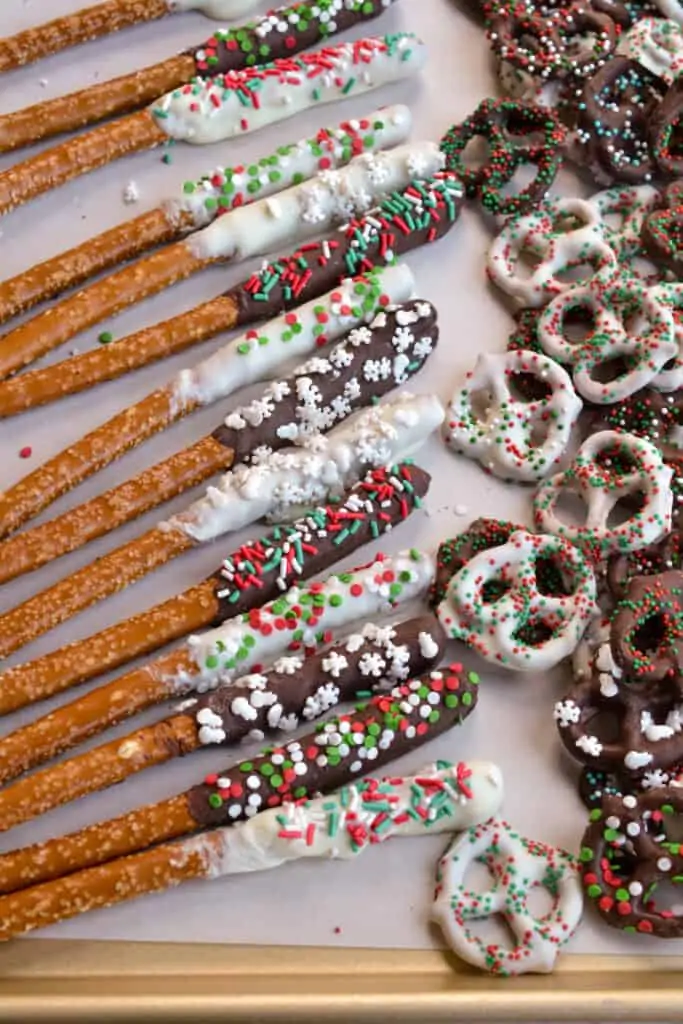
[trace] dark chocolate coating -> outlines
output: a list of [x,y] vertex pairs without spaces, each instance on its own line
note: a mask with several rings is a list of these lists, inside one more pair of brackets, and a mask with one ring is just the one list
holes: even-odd
[[[279,660],[271,670],[245,677],[259,682],[257,686],[228,684],[200,698],[190,712],[197,717],[207,708],[220,720],[225,736],[220,745],[235,743],[256,730],[267,733],[278,727],[271,724],[273,708],[283,717],[294,716],[300,724],[314,720],[336,705],[389,689],[400,680],[422,674],[441,661],[448,639],[435,616],[426,614],[374,634],[375,626],[367,626],[350,637],[306,658],[285,658],[291,671],[279,670]],[[392,675],[393,648],[402,648],[401,676]],[[435,648],[427,654],[422,650],[421,633],[433,638]],[[338,691],[333,699],[320,701],[317,696],[322,688],[333,688]],[[234,711],[236,701],[254,717],[247,717]],[[381,668],[378,661],[371,665],[368,656],[381,659]],[[253,707],[250,700],[255,694],[257,699]]]
[[[321,369],[305,367],[278,383],[286,394],[279,400],[271,394],[272,385],[267,386],[260,399],[266,398],[273,411],[255,426],[243,419],[245,425],[239,428],[230,426],[231,416],[213,432],[213,439],[235,452],[234,465],[250,460],[252,453],[264,445],[274,450],[291,446],[293,439],[286,427],[296,430],[306,426],[308,415],[323,412],[330,417],[322,432],[326,432],[357,410],[368,406],[418,372],[426,361],[428,354],[420,354],[419,342],[430,338],[435,346],[438,339],[437,312],[431,304],[416,300],[386,311],[378,322],[359,329],[372,332],[372,339],[367,343],[353,344],[354,328],[330,349],[323,349],[313,358],[320,361]],[[394,340],[401,325],[396,321],[405,313],[420,317],[409,327],[413,338],[404,349],[409,362],[398,380],[394,374],[394,361],[400,353]],[[384,379],[372,380],[372,364],[385,359],[390,361],[393,371]],[[309,380],[321,398],[312,406],[304,403],[300,389]],[[344,408],[333,406],[333,400],[346,394],[348,386],[356,381],[360,387]],[[347,365],[341,365],[334,357],[344,351],[351,358]],[[418,310],[429,310],[429,315],[419,315]],[[239,408],[232,416],[240,416]]]
[[464,202],[464,190],[457,176],[445,170],[424,181],[415,181],[404,190],[393,194],[377,207],[320,241],[307,244],[292,254],[274,261],[226,294],[238,307],[238,327],[271,318],[283,310],[292,308],[330,291],[345,278],[362,275],[374,266],[390,264],[405,253],[444,236],[457,221]]
[[[430,486],[430,475],[410,462],[371,471],[351,491],[343,502],[322,507],[291,524],[280,525],[258,540],[246,543],[227,557],[212,578],[219,610],[214,621],[215,625],[274,600],[293,585],[311,578],[406,519],[415,508],[419,507]],[[282,568],[282,552],[290,545],[294,546],[302,541],[305,546],[297,566],[286,559],[286,568]],[[358,508],[359,499],[362,503],[360,515]]]
[[[314,12],[321,7],[320,0],[302,0],[302,2],[290,4],[277,8],[257,19],[253,19],[241,26],[227,30],[217,30],[212,37],[199,46],[188,51],[195,61],[197,76],[205,78],[267,64],[276,60],[285,59],[359,24],[377,18],[393,0],[354,0],[352,7],[347,0],[332,14],[329,4],[322,5],[322,13],[333,15],[325,21]],[[283,33],[277,25],[288,22],[288,30]],[[289,22],[289,15],[298,14],[298,23]],[[277,19],[274,26],[270,18]]]
[[430,607],[435,608],[445,599],[451,579],[474,557],[481,552],[505,544],[514,532],[524,528],[513,523],[485,517],[481,517],[473,522],[466,531],[454,538],[443,541],[438,548],[437,557],[437,569],[435,579],[430,591],[429,600]]
[[[443,671],[435,671],[396,687],[388,695],[379,695],[350,713],[319,724],[315,730],[295,741],[269,748],[260,756],[233,766],[187,792],[188,810],[200,828],[231,823],[245,816],[249,801],[256,794],[261,796],[260,808],[276,806],[287,800],[305,798],[335,790],[369,771],[373,771],[462,722],[476,706],[479,677],[457,665]],[[417,694],[417,704],[408,704],[408,698]],[[372,758],[367,756],[370,749],[376,752]],[[364,758],[358,753],[361,746],[365,754]]]
[[683,848],[680,843],[680,827],[683,810],[683,794],[680,787],[650,789],[633,797],[609,796],[604,799],[600,808],[591,814],[591,822],[583,835],[580,858],[586,893],[605,922],[618,929],[666,938],[680,938],[683,933],[683,916],[666,902],[658,904],[657,889],[658,885],[680,884],[683,873]]

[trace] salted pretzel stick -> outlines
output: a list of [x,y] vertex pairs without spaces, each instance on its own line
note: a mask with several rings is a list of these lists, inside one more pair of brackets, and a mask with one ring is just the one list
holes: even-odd
[[[377,767],[461,722],[476,704],[479,676],[454,664],[446,674],[437,670],[424,677],[424,688],[418,701],[408,699],[417,689],[410,683],[399,685],[386,695],[378,695],[359,705],[352,713],[339,715],[296,741],[265,749],[258,757],[240,762],[226,771],[206,776],[203,783],[160,803],[138,808],[117,818],[0,857],[0,892],[13,891],[136,852],[155,844],[205,829],[234,824],[263,810],[336,788],[371,767]],[[435,714],[427,716],[423,710],[433,693],[441,695],[432,698]],[[343,743],[343,736],[357,737],[353,742]],[[260,799],[249,801],[254,792]]]
[[[192,548],[268,516],[281,521],[296,507],[307,507],[338,494],[354,484],[367,468],[398,460],[417,449],[443,420],[443,409],[435,396],[413,396],[403,391],[381,407],[365,409],[333,429],[327,437],[314,436],[315,445],[272,451],[257,463],[228,473],[186,510],[62,580],[0,616],[0,657],[8,655],[91,605],[119,591]],[[278,427],[274,415],[272,427],[260,428],[265,448]],[[354,380],[353,388],[359,387],[365,401],[376,384]],[[296,421],[288,426],[297,431],[301,428]],[[322,406],[318,411],[322,420],[326,407]],[[386,381],[384,391],[394,386]],[[304,427],[302,441],[307,437]]]
[[[406,299],[413,292],[413,276],[407,268],[396,266],[368,276],[381,282],[381,287],[360,284],[358,278],[326,299],[315,300],[308,316],[308,306],[278,323],[277,332],[266,326],[259,340],[271,342],[255,349],[260,376],[268,378],[270,369],[295,354],[315,352],[317,344],[347,334],[340,343],[299,368],[287,378],[268,384],[259,399],[221,421],[214,431],[190,447],[102,495],[72,509],[56,519],[0,543],[0,584],[68,553],[158,505],[222,469],[250,461],[252,453],[261,450],[266,430],[268,447],[275,451],[308,432],[325,414],[325,429],[351,414],[361,404],[378,397],[389,387],[397,386],[419,372],[438,340],[435,312],[424,303],[418,330],[403,342],[396,340],[396,321],[392,316],[381,329],[372,326],[377,311],[394,309],[393,299]],[[239,350],[243,342],[231,342],[227,360],[217,353],[207,361],[206,372],[189,371],[179,377],[178,404],[188,410],[197,406],[196,394],[201,392],[202,404],[214,399],[229,380],[232,391],[245,383],[240,374],[249,372],[248,361]],[[392,369],[376,389],[366,378],[384,358]],[[352,397],[339,399],[352,382],[365,380]],[[306,403],[305,382],[316,388],[314,402]],[[371,324],[367,334],[350,330],[364,324]],[[318,325],[324,325],[325,335],[314,333]],[[266,359],[259,358],[262,348],[269,348]],[[356,343],[358,337],[367,338],[367,346]],[[412,311],[409,303],[400,307],[404,311]],[[337,365],[342,357],[347,365]]]
[[250,671],[258,671],[288,650],[309,650],[331,641],[334,632],[422,595],[431,582],[434,564],[431,557],[411,549],[391,558],[378,557],[365,567],[302,588],[295,586],[270,603],[245,613],[204,634],[190,636],[181,647],[65,705],[0,740],[0,771],[5,782],[94,736],[150,706],[193,692],[205,693]]
[[[207,40],[183,53],[146,68],[56,99],[40,103],[0,118],[0,152],[16,149],[54,135],[69,131],[138,109],[170,91],[218,75],[231,75],[254,67],[293,57],[297,53],[355,25],[375,18],[395,0],[344,0],[333,13],[328,4],[320,4],[319,0],[299,0],[233,29],[219,29]],[[2,41],[0,41],[0,71],[2,71]]]
[[[237,326],[244,326],[318,296],[339,283],[343,276],[391,262],[394,258],[445,235],[457,221],[464,194],[460,182],[449,172],[440,172],[428,180],[415,182],[319,242],[305,244],[293,254],[264,265],[259,272],[223,295],[170,320],[142,330],[109,346],[102,346],[47,368],[28,372],[19,377],[0,383],[0,419],[83,390],[101,381],[109,380]],[[41,484],[40,491],[49,503],[52,499]],[[112,458],[120,454],[115,448]]]
[[6,376],[66,341],[83,330],[178,281],[185,279],[219,260],[241,261],[308,238],[342,222],[350,209],[366,210],[370,202],[382,199],[392,190],[405,188],[415,176],[427,177],[443,167],[443,154],[434,142],[418,142],[401,145],[389,151],[359,156],[333,174],[325,172],[280,194],[231,211],[189,238],[156,252],[63,300],[0,339],[0,376]]
[[29,64],[77,45],[115,33],[127,27],[162,18],[172,13],[196,9],[219,20],[235,18],[247,13],[257,5],[258,0],[107,0],[101,3],[22,31],[11,37],[0,39],[0,73]]
[[6,939],[98,907],[110,906],[149,892],[158,892],[192,878],[211,878],[269,869],[299,858],[351,859],[369,847],[393,837],[427,835],[460,830],[479,823],[498,813],[504,795],[501,771],[492,762],[451,763],[440,761],[423,769],[413,778],[368,779],[349,785],[333,797],[325,794],[305,803],[288,802],[282,808],[267,808],[233,829],[225,826],[204,835],[169,844],[77,873],[0,899],[4,929],[0,936]]
[[264,739],[267,733],[286,733],[325,714],[332,706],[370,695],[431,668],[441,661],[447,638],[434,615],[424,615],[393,627],[366,626],[362,631],[308,658],[287,656],[277,660],[271,669],[246,675],[204,697],[187,700],[173,716],[26,777],[0,791],[0,831],[6,831],[59,806],[123,781],[139,771],[212,745],[230,746],[246,738]]
[[207,225],[230,209],[246,205],[309,179],[318,173],[346,165],[354,156],[396,146],[407,138],[411,125],[410,110],[404,106],[394,106],[372,112],[366,117],[319,130],[313,137],[284,146],[247,166],[213,167],[197,180],[185,182],[182,194],[163,202],[157,207],[21,274],[0,284],[0,323],[122,262],[130,260],[157,245],[166,244]]
[[[410,34],[373,37],[274,62],[258,68],[221,75],[167,93],[157,104],[79,135],[14,166],[0,174],[0,215],[73,179],[131,153],[177,139],[195,144],[215,143],[254,131],[317,105],[343,99],[350,94],[360,95],[419,71],[427,60],[424,45]],[[16,136],[0,126],[0,150],[14,147]],[[183,64],[192,58],[180,57],[175,60]]]

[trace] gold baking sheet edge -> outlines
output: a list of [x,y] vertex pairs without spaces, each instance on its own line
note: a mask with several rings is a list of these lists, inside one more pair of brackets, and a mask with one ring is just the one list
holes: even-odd
[[443,953],[422,951],[350,950],[113,942],[65,942],[38,940],[13,943],[0,949],[0,1021],[112,1022],[153,1020],[174,1021],[325,1022],[330,1021],[375,1022],[414,1021],[423,1024],[433,1021],[588,1021],[592,1020],[671,1021],[683,1018],[683,975],[681,957],[564,956],[553,976],[493,979],[474,972]]

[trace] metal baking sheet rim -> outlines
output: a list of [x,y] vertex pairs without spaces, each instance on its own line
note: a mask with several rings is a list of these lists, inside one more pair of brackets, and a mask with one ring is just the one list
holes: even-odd
[[34,940],[17,942],[0,949],[0,1020],[7,1021],[184,1021],[352,1021],[356,1024],[378,1021],[490,1021],[581,1021],[615,1019],[622,1021],[673,1021],[682,1019],[683,981],[679,957],[648,957],[564,955],[553,975],[498,979],[478,973],[443,952],[358,949],[341,950],[184,944]]

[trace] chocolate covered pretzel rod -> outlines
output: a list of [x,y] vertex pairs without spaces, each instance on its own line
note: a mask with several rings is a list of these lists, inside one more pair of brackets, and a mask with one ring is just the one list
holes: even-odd
[[413,464],[403,463],[371,471],[353,488],[342,502],[321,506],[290,524],[279,525],[260,539],[247,541],[223,560],[219,568],[203,582],[166,601],[87,638],[73,642],[45,656],[10,669],[0,675],[0,716],[51,696],[125,664],[201,628],[212,627],[276,598],[292,585],[311,578],[371,541],[379,538],[419,509],[431,483],[429,475]]
[[230,19],[247,13],[256,6],[258,0],[107,0],[101,3],[22,31],[11,37],[0,39],[0,73],[29,64],[77,45],[112,34],[131,26],[160,19],[176,11],[200,9],[210,17],[221,19]]
[[148,707],[192,692],[207,693],[249,671],[259,671],[287,650],[309,650],[331,641],[334,632],[384,613],[425,594],[434,572],[433,558],[413,549],[389,558],[378,555],[373,562],[357,570],[329,577],[326,581],[303,588],[296,586],[265,606],[251,610],[202,635],[190,636],[182,646],[50,713],[0,740],[0,771],[3,782],[41,764]]
[[232,211],[188,238],[155,253],[89,286],[45,311],[0,339],[0,377],[19,369],[96,323],[161,290],[198,272],[219,260],[241,261],[308,238],[343,222],[351,215],[365,212],[372,204],[396,189],[403,189],[415,178],[428,177],[443,167],[443,156],[435,143],[417,142],[399,146],[390,151],[356,157],[346,166],[334,172],[324,172],[309,181],[286,190],[278,195]]
[[[0,215],[71,180],[133,152],[156,147],[171,139],[204,145],[230,139],[286,119],[309,108],[367,92],[421,70],[426,60],[425,45],[409,33],[372,37],[273,62],[258,68],[219,75],[205,82],[200,80],[168,93],[154,105],[81,134],[16,165],[0,174]],[[7,131],[0,135],[0,149],[13,148],[18,134]],[[188,56],[174,59],[180,74],[186,77]],[[170,86],[155,84],[154,95],[158,95]],[[106,115],[106,106],[96,98],[96,107]]]
[[167,845],[53,882],[0,900],[4,926],[1,937],[5,939],[89,910],[118,903],[152,891],[158,892],[192,878],[210,878],[272,868],[303,857],[349,859],[384,839],[460,830],[490,818],[500,807],[503,795],[502,776],[496,765],[484,762],[450,764],[440,761],[411,778],[371,779],[345,787],[336,797],[322,796],[306,803],[288,803],[281,809],[269,808],[237,828],[216,830],[201,837]]
[[[391,264],[394,258],[445,235],[458,220],[464,197],[462,185],[451,172],[440,172],[425,181],[417,180],[319,242],[307,243],[290,255],[265,264],[261,270],[225,294],[168,321],[146,328],[118,341],[115,345],[103,346],[47,368],[28,372],[16,379],[0,382],[0,418],[81,391],[101,381],[112,379],[237,326],[245,326],[316,297],[339,284],[344,277],[371,270],[374,264]],[[106,441],[110,459],[120,455],[119,438],[128,446],[128,432],[116,429]],[[255,330],[244,340],[240,354],[251,354],[261,333]],[[38,490],[48,505],[54,499],[44,480]],[[7,511],[6,506],[0,514],[0,523]],[[14,516],[19,509],[13,501]]]
[[[0,584],[35,569],[163,503],[170,490],[178,494],[218,471],[243,463],[259,462],[272,451],[329,429],[388,390],[405,383],[422,368],[438,341],[437,313],[429,303],[419,302],[383,308],[384,291],[369,309],[383,311],[377,316],[360,309],[355,326],[338,344],[303,363],[291,376],[269,383],[259,398],[233,412],[211,433],[188,448],[104,494],[37,528],[19,534],[0,545]],[[412,291],[412,275],[397,266],[383,272],[392,293]],[[195,386],[210,380],[211,388],[203,394],[208,399],[220,384],[220,363],[214,356],[210,361],[214,370],[205,378],[183,379],[184,396]],[[342,331],[343,318],[331,316],[327,328],[333,336]],[[239,372],[227,367],[232,387],[239,387]],[[322,321],[324,307],[317,305],[313,323]],[[291,348],[281,340],[285,353],[294,354],[300,346],[295,343]],[[322,337],[311,332],[311,346]],[[283,329],[290,335],[295,324]],[[261,366],[262,374],[267,375],[267,365]]]
[[185,182],[182,193],[161,203],[155,208],[125,223],[111,229],[0,284],[0,323],[118,264],[207,225],[229,210],[249,204],[309,179],[318,173],[346,165],[354,156],[396,146],[407,138],[411,125],[410,110],[403,105],[374,111],[364,118],[344,121],[337,126],[320,129],[313,137],[283,146],[247,166],[213,167],[198,179]]
[[253,817],[259,812],[314,794],[329,792],[371,767],[377,768],[462,721],[477,704],[479,676],[455,664],[446,672],[436,671],[419,680],[398,685],[387,695],[378,695],[349,714],[343,714],[317,726],[315,730],[296,741],[265,749],[259,757],[242,761],[224,773],[208,775],[203,783],[160,803],[138,808],[111,821],[96,824],[72,834],[0,856],[0,892],[9,892],[137,852],[159,842]]
[[346,639],[308,657],[288,656],[278,659],[271,669],[246,675],[202,697],[188,699],[173,716],[21,779],[0,791],[0,831],[7,830],[59,806],[123,781],[137,772],[212,745],[230,746],[246,738],[263,740],[268,733],[288,733],[342,703],[374,694],[436,666],[443,656],[447,638],[434,615],[424,615],[392,627],[369,624]]
[[[93,604],[139,580],[162,565],[197,546],[268,516],[280,520],[349,489],[369,467],[384,465],[412,454],[443,421],[443,408],[434,396],[413,396],[403,391],[382,406],[362,410],[324,436],[316,433],[301,438],[302,446],[268,453],[263,459],[227,474],[189,508],[50,587],[0,616],[0,656],[8,655]],[[276,434],[277,422],[274,416],[261,427],[263,443]],[[360,388],[367,397],[378,384],[352,380],[350,388]],[[384,391],[393,385],[386,381]]]

